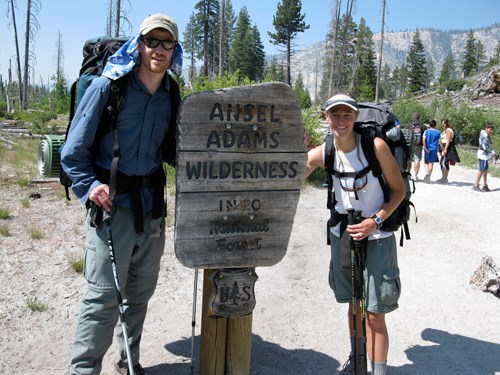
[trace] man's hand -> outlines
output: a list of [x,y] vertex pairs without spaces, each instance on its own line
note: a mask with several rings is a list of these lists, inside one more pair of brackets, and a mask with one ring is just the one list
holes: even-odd
[[112,206],[112,202],[109,196],[109,186],[105,184],[103,184],[98,186],[92,190],[89,196],[89,200],[90,200],[96,204],[97,206],[102,207],[105,211],[110,212],[111,206]]

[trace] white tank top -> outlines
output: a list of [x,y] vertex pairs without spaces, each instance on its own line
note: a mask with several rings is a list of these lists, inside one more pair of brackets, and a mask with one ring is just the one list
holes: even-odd
[[[333,175],[333,188],[335,193],[336,203],[335,210],[341,214],[347,214],[347,209],[362,210],[362,217],[369,218],[379,211],[384,201],[383,191],[378,180],[370,170],[365,176],[354,181],[354,177],[344,177],[338,178]],[[338,172],[359,172],[369,164],[358,141],[358,144],[355,149],[347,153],[336,150],[334,170]],[[377,229],[369,236],[369,240],[392,236],[392,232],[385,232]],[[340,224],[332,228],[333,235],[340,236]],[[356,192],[346,191],[345,188],[349,189],[361,187],[359,186],[366,185]]]

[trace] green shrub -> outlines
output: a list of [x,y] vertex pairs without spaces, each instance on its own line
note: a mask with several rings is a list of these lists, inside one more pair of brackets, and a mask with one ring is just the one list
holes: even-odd
[[316,110],[312,109],[313,108],[308,108],[302,112],[303,116],[303,122],[305,130],[307,131],[311,139],[310,144],[315,146],[324,143],[325,134],[321,124],[322,114]]
[[0,219],[8,219],[10,215],[10,211],[9,210],[4,208],[0,208]]
[[48,306],[44,303],[40,301],[35,297],[27,300],[26,299],[26,304],[29,309],[34,312],[43,312],[47,310]]

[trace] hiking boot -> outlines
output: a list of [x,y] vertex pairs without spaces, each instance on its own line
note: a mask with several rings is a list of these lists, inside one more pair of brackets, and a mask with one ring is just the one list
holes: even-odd
[[436,181],[437,182],[443,184],[447,184],[448,182],[449,181],[445,178],[441,178]]
[[488,186],[486,185],[484,185],[482,189],[483,192],[490,192],[490,190]]
[[355,359],[353,354],[350,354],[348,359],[344,364],[342,368],[338,373],[338,375],[355,375]]
[[[119,362],[115,363],[114,367],[117,375],[129,375],[128,365],[127,365],[123,362],[120,360]],[[133,366],[134,374],[137,375],[145,375],[146,373],[142,366],[140,364],[136,364],[138,365]]]
[[482,190],[478,187],[480,186],[473,185],[472,188],[473,191],[480,191]]

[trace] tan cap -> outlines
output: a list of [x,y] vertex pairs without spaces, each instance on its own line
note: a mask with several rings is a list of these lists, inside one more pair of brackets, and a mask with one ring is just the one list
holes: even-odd
[[146,18],[142,23],[140,29],[140,35],[146,35],[151,31],[158,28],[164,29],[170,32],[173,36],[176,41],[178,40],[178,28],[176,22],[170,17],[166,15],[162,14],[153,14]]

